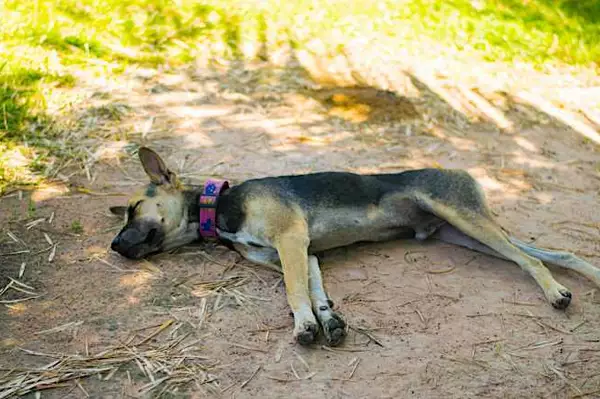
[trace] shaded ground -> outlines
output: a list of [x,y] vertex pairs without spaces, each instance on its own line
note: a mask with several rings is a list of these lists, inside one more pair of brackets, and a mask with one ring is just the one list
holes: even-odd
[[[94,134],[112,138],[94,156],[102,162],[85,175],[72,175],[69,186],[55,186],[19,197],[18,192],[0,199],[2,287],[26,265],[20,280],[44,295],[24,302],[6,303],[0,314],[0,375],[13,369],[48,363],[52,360],[26,354],[20,348],[47,353],[97,353],[137,332],[140,337],[168,320],[174,323],[149,341],[152,346],[181,335],[202,354],[206,377],[178,388],[180,392],[229,397],[473,397],[566,397],[597,396],[600,389],[598,330],[600,326],[597,287],[573,273],[554,270],[555,278],[572,290],[575,298],[566,313],[551,308],[531,278],[509,263],[447,245],[408,241],[356,246],[324,254],[324,281],[336,306],[352,327],[345,345],[337,349],[298,347],[291,339],[292,322],[279,274],[254,267],[223,248],[203,244],[138,262],[129,262],[106,250],[119,222],[108,215],[107,206],[121,204],[145,176],[132,153],[139,144],[152,145],[186,180],[200,183],[205,176],[221,176],[236,181],[259,176],[327,170],[386,172],[429,166],[468,169],[482,184],[501,224],[514,235],[542,246],[575,252],[599,265],[599,155],[594,144],[563,123],[507,92],[446,86],[409,71],[366,77],[349,76],[328,80],[293,63],[281,69],[239,65],[220,71],[191,68],[174,74],[135,70],[115,88],[99,86],[79,120]],[[50,397],[111,397],[136,396],[151,379],[134,360],[103,382],[95,376],[46,393]],[[204,284],[237,276],[247,278],[239,286],[217,289]],[[0,297],[6,302],[29,295],[10,289]],[[159,394],[161,386],[145,396]]]

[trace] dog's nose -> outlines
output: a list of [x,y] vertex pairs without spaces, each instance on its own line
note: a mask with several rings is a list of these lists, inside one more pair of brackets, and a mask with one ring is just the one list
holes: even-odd
[[120,239],[120,235],[117,235],[112,241],[111,245],[111,249],[114,251],[117,251],[118,247],[119,249]]

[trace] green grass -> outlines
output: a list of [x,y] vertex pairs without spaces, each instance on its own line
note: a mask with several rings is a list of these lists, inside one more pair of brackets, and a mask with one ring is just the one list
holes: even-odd
[[71,224],[71,231],[76,234],[81,234],[83,231],[83,227],[80,221],[78,220],[73,220]]
[[[244,53],[245,44],[266,45],[268,51],[285,44],[300,49],[313,39],[321,39],[329,54],[335,54],[354,37],[387,38],[399,47],[424,48],[423,38],[437,41],[458,56],[474,53],[490,61],[523,62],[535,64],[597,65],[600,61],[600,2],[592,0],[383,0],[370,2],[362,0],[298,0],[294,2],[241,0],[4,0],[0,5],[0,193],[11,184],[37,181],[36,174],[23,177],[30,171],[42,171],[52,159],[78,156],[68,140],[57,140],[63,132],[52,124],[61,117],[48,110],[56,99],[55,95],[77,85],[74,71],[100,68],[98,73],[118,74],[131,64],[152,67],[162,65],[177,66],[201,57],[230,59],[249,55]],[[13,163],[17,154],[28,161]]]

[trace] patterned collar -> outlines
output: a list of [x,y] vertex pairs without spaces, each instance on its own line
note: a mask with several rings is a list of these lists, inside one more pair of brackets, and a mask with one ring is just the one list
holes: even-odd
[[228,181],[215,180],[211,179],[205,182],[199,201],[200,212],[199,213],[200,224],[199,229],[200,235],[204,238],[209,237],[213,238],[217,237],[216,228],[216,211],[218,199],[222,192],[229,187]]

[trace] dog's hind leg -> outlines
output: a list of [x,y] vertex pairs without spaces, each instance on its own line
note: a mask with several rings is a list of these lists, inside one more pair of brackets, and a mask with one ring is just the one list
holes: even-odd
[[501,255],[501,254],[471,237],[462,232],[450,224],[447,223],[442,226],[432,235],[430,237],[444,242],[464,247],[481,253],[499,258],[505,260],[510,260],[506,257]]
[[342,318],[335,312],[331,308],[331,302],[324,289],[321,272],[318,260],[316,256],[310,254],[309,259],[309,281],[310,295],[313,311],[316,315],[323,329],[324,334],[329,346],[338,346],[343,340],[346,334],[345,328],[346,324]]
[[600,286],[600,269],[581,259],[571,253],[562,251],[553,251],[540,248],[527,244],[513,237],[509,237],[510,242],[524,252],[542,261],[572,270],[584,276],[592,281],[597,285]]
[[[538,259],[543,262],[551,264],[574,271],[584,276],[600,287],[600,269],[583,260],[571,253],[563,251],[553,251],[533,246],[513,237],[509,236],[508,238],[511,243],[528,255]],[[509,260],[496,251],[476,240],[468,236],[448,223],[437,230],[431,237],[445,242],[461,246],[502,259]]]
[[505,258],[517,263],[522,269],[532,276],[541,288],[550,304],[556,308],[563,309],[569,305],[572,296],[569,290],[554,279],[549,271],[540,260],[529,255],[510,242],[508,237],[492,219],[484,213],[452,206],[423,197],[418,200],[424,209],[447,221],[463,233],[485,245]]

